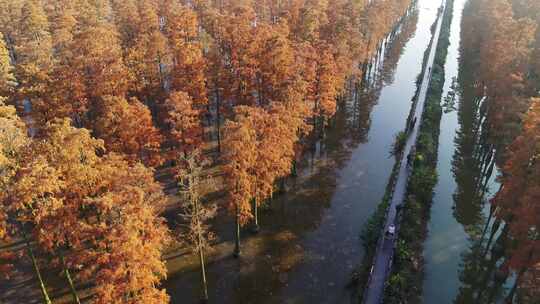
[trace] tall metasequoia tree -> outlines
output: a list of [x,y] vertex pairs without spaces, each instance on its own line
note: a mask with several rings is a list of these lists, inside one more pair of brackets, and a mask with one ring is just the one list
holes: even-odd
[[[134,46],[137,38],[140,33],[141,27],[147,25],[142,23],[138,5],[142,1],[134,0],[111,0],[112,9],[115,17],[114,20],[118,30],[122,44],[122,48],[126,50]],[[156,15],[156,20],[154,20],[157,24],[158,20]],[[140,4],[144,5],[146,1]]]
[[[5,106],[0,99],[0,216],[0,240],[9,240],[15,237],[22,237],[26,244],[28,255],[32,262],[34,272],[38,280],[44,303],[51,303],[49,295],[42,277],[39,265],[30,241],[30,229],[32,229],[32,224],[39,218],[39,214],[35,214],[34,209],[48,206],[39,201],[23,201],[11,198],[12,194],[19,194],[12,189],[18,186],[17,174],[24,165],[25,159],[25,151],[28,147],[30,143],[25,125],[18,117],[14,108],[10,106]],[[36,165],[35,169],[36,175],[43,174],[52,178],[54,182],[41,185],[37,185],[36,190],[55,192],[58,186],[54,181],[56,176],[54,172],[41,163]]]
[[130,161],[142,160],[146,165],[155,166],[161,163],[160,154],[160,148],[162,137],[157,128],[153,126],[151,113],[146,106],[133,97],[128,102],[125,98],[112,96],[105,96],[101,102],[99,107],[101,113],[94,123],[96,135],[104,140],[107,150],[125,154]]
[[[340,74],[347,76],[351,74],[360,74],[354,63],[362,63],[367,59],[362,52],[365,47],[365,42],[361,30],[361,15],[365,8],[365,4],[361,1],[338,0],[332,3],[332,9],[327,10],[328,25],[322,31],[321,36],[327,45],[332,45],[333,54],[336,58],[336,64],[339,68]],[[392,24],[396,22],[388,22]]]
[[540,148],[540,98],[533,98],[532,105],[524,119],[522,131],[509,148],[508,159],[504,167],[500,180],[502,187],[491,202],[497,207],[496,216],[509,226],[509,234],[516,246],[512,246],[510,256],[506,266],[522,275],[521,270],[528,268],[540,262],[540,242],[537,228],[540,224]]
[[24,124],[17,115],[14,107],[6,106],[0,99],[0,191],[0,200],[3,204],[0,210],[0,238],[4,238],[8,237],[7,220],[7,210],[5,204],[4,206],[8,187],[13,183],[13,179],[16,171],[21,162],[22,152],[29,142],[29,140],[26,134],[26,129]]
[[248,108],[246,114],[256,127],[256,145],[257,155],[256,160],[250,171],[254,179],[254,183],[252,197],[254,201],[254,206],[253,215],[255,232],[259,230],[258,215],[258,207],[273,195],[274,191],[274,186],[279,178],[287,177],[291,172],[295,152],[294,145],[298,138],[298,134],[291,121],[286,117],[290,116],[284,112],[285,106],[280,103],[274,103],[268,111],[258,108]]
[[181,157],[179,163],[179,169],[177,175],[179,188],[179,192],[183,201],[183,210],[180,215],[184,224],[181,230],[180,237],[181,241],[186,242],[199,257],[201,276],[201,287],[202,291],[201,298],[205,303],[208,299],[208,289],[206,277],[205,262],[205,251],[209,246],[208,242],[213,239],[213,234],[208,230],[210,229],[208,221],[216,215],[217,206],[213,205],[206,205],[202,203],[201,199],[204,183],[202,172],[205,163],[202,159],[199,151],[195,150],[191,155]]
[[69,87],[77,89],[77,94],[71,97],[76,105],[81,109],[76,112],[85,113],[89,111],[83,118],[84,125],[93,127],[92,120],[101,110],[99,101],[105,96],[109,95],[123,97],[127,92],[131,78],[129,73],[123,61],[121,49],[117,33],[113,25],[104,21],[95,25],[91,25],[84,27],[74,36],[71,47],[72,57],[66,63],[65,67],[72,76],[71,82],[67,83]]
[[[90,258],[86,260],[86,270],[93,270],[93,276],[97,285],[96,303],[168,303],[169,298],[165,291],[156,287],[166,275],[166,269],[161,257],[169,238],[168,231],[162,220],[158,215],[162,211],[165,199],[161,191],[161,186],[154,181],[153,172],[140,164],[130,165],[120,157],[112,155],[105,158],[99,169],[103,174],[103,180],[97,185],[110,191],[105,193],[97,191],[98,196],[92,199],[98,220],[91,229],[92,233],[97,230],[97,235],[92,236],[93,244],[93,250],[84,254]],[[107,248],[104,254],[102,248]],[[104,223],[107,227],[102,229]]]
[[73,40],[76,30],[77,25],[76,14],[73,8],[68,5],[55,8],[54,13],[51,17],[52,20],[51,25],[52,43],[54,52],[54,65],[50,73],[50,82],[46,89],[44,98],[38,100],[33,102],[33,111],[31,114],[37,128],[44,128],[48,122],[50,122],[57,118],[69,117],[75,120],[79,126],[86,110],[86,101],[81,97],[84,89],[79,82],[73,80],[77,79],[77,72],[72,69],[70,65],[73,57],[72,48]]
[[235,121],[229,120],[225,123],[224,130],[225,137],[224,146],[224,158],[227,162],[224,169],[227,176],[228,202],[229,208],[235,213],[235,224],[236,228],[235,237],[235,244],[234,257],[240,256],[240,227],[246,224],[252,216],[250,203],[253,197],[254,178],[249,172],[257,158],[256,133],[254,126],[251,125],[249,119],[240,113],[236,117]]
[[202,44],[199,39],[199,23],[196,15],[194,11],[186,6],[180,5],[176,1],[166,0],[162,10],[162,14],[164,18],[163,32],[168,39],[172,55],[172,67],[170,73],[170,86],[172,90],[183,91],[189,94],[196,104],[198,109],[203,109],[207,102],[205,71],[206,71],[206,60],[203,56]]
[[11,62],[11,58],[3,35],[0,31],[0,98],[8,98],[13,92],[15,84],[14,68]]
[[255,22],[255,15],[252,9],[246,6],[237,6],[231,13],[216,20],[217,24],[212,30],[211,34],[218,45],[220,52],[220,60],[219,64],[223,67],[221,76],[224,82],[223,93],[223,97],[230,105],[256,105],[256,98],[253,93],[255,90],[255,76],[257,69],[257,65],[255,53],[257,46],[255,42],[255,28],[253,25]]
[[77,269],[77,276],[83,280],[92,280],[96,285],[94,299],[95,303],[167,303],[168,297],[164,291],[155,287],[165,275],[165,267],[161,259],[161,253],[168,239],[167,230],[158,215],[164,203],[161,187],[154,181],[153,172],[140,164],[131,165],[120,156],[113,154],[102,156],[103,142],[91,137],[88,130],[72,128],[68,119],[57,123],[49,124],[45,130],[46,140],[33,142],[30,151],[34,154],[18,172],[16,182],[9,193],[13,208],[24,210],[31,208],[33,232],[41,248],[54,256],[59,256],[61,264],[69,269]]
[[481,66],[482,76],[493,91],[493,95],[508,95],[507,91],[514,88],[505,84],[516,82],[512,78],[523,78],[523,74],[527,72],[527,66],[531,50],[530,47],[536,27],[531,20],[525,19],[518,19],[514,16],[512,8],[510,4],[507,0],[497,0],[486,3],[482,12],[485,16],[486,26],[485,44],[480,48],[481,56],[487,60]]
[[64,0],[65,1],[59,1],[54,5],[54,9],[51,16],[49,18],[52,20],[51,25],[52,42],[54,50],[55,59],[61,62],[69,58],[71,44],[77,29],[77,14],[74,5]]
[[[258,215],[258,208],[264,200],[272,194],[273,190],[273,184],[275,171],[273,171],[269,168],[271,160],[267,157],[274,151],[265,149],[267,148],[265,139],[268,139],[270,134],[269,125],[271,124],[270,117],[266,111],[260,107],[240,106],[235,109],[235,116],[240,124],[247,128],[253,129],[253,137],[251,142],[254,146],[255,152],[254,158],[250,164],[246,164],[245,172],[247,180],[250,183],[248,193],[244,194],[249,197],[249,201],[253,203],[253,209],[244,221],[246,221],[252,218],[254,221],[254,232],[259,232]],[[229,188],[229,190],[234,191],[234,188]],[[228,142],[228,147],[231,145]],[[229,137],[227,140],[231,140]]]
[[[132,90],[137,96],[147,104],[152,104],[156,112],[157,106],[162,100],[168,75],[166,72],[167,66],[170,62],[170,50],[167,39],[160,27],[160,17],[158,14],[158,8],[147,1],[140,1],[136,4],[132,3],[134,7],[124,8],[123,12],[128,15],[123,18],[120,23],[122,30],[123,44],[126,51],[125,61],[128,68],[134,76],[134,80],[132,84]],[[128,1],[121,5],[128,5]]]
[[321,29],[328,25],[328,19],[327,12],[329,4],[328,0],[306,0],[300,12],[300,18],[299,22],[293,30],[297,39],[307,41],[315,45],[320,39]]
[[167,112],[165,121],[168,137],[174,153],[174,158],[177,159],[181,151],[185,156],[188,154],[200,145],[202,141],[201,135],[202,135],[200,116],[200,111],[196,109],[193,101],[186,92],[176,91],[171,93],[169,97],[165,102],[164,107]]
[[270,102],[283,100],[287,89],[295,73],[294,50],[291,42],[288,38],[289,34],[289,30],[286,22],[281,22],[273,25],[265,24],[259,24],[255,30],[254,54],[257,66],[257,70],[253,85],[256,89],[258,99],[256,103],[260,106],[267,106]]
[[113,17],[111,3],[109,0],[103,0],[81,1],[75,1],[61,0],[66,1],[76,4],[76,10],[78,13],[78,20],[82,28],[90,27],[109,22]]
[[228,117],[232,116],[231,109],[236,105],[253,105],[258,100],[253,93],[255,89],[256,58],[255,54],[257,47],[253,33],[256,29],[252,26],[256,20],[251,8],[244,6],[227,6],[231,11],[226,14],[219,13],[212,10],[206,12],[206,19],[204,23],[205,29],[211,38],[209,42],[210,49],[208,53],[208,71],[209,91],[215,101],[216,123],[218,147],[218,151],[221,151],[221,125],[223,116]]
[[100,112],[99,103],[102,97],[109,95],[118,96],[125,96],[132,78],[124,64],[117,32],[113,25],[99,15],[94,6],[84,6],[85,11],[75,13],[74,9],[68,7],[59,9],[55,18],[56,22],[53,28],[53,38],[57,60],[53,70],[51,84],[47,90],[48,96],[35,103],[33,115],[37,118],[39,127],[44,127],[56,118],[71,118],[76,126],[93,128],[93,121]]
[[25,99],[31,103],[37,104],[42,102],[47,98],[46,93],[47,88],[50,82],[50,73],[53,66],[53,57],[52,40],[49,31],[49,22],[40,1],[26,1],[22,7],[20,18],[16,30],[14,42],[14,48],[15,70],[18,83],[17,93],[20,100]]
[[21,14],[16,35],[15,56],[20,80],[22,87],[31,91],[39,91],[40,87],[33,87],[39,85],[41,81],[47,81],[49,69],[52,65],[52,41],[49,29],[49,23],[46,15],[40,2],[36,1],[26,1],[21,10]]
[[507,0],[498,0],[485,3],[484,12],[487,32],[480,49],[482,60],[480,65],[481,77],[485,83],[489,100],[488,115],[489,128],[493,138],[497,140],[497,144],[508,145],[517,135],[521,118],[520,118],[529,106],[529,99],[525,94],[525,88],[526,76],[529,72],[529,63],[536,26],[531,20],[524,18],[518,19],[514,16],[512,8]]
[[337,68],[334,61],[334,57],[330,54],[328,50],[325,50],[319,57],[317,64],[317,68],[315,84],[315,105],[314,112],[318,117],[315,118],[320,120],[320,127],[322,128],[326,125],[326,120],[334,115],[336,111],[336,101],[338,93],[342,86],[343,82],[337,79],[338,75]]
[[[298,139],[300,127],[299,120],[290,114],[286,104],[279,102],[275,102],[266,110],[259,107],[241,106],[235,108],[235,118],[236,122],[228,121],[227,126],[228,137],[226,137],[227,150],[226,154],[227,172],[231,177],[241,176],[240,184],[236,183],[234,178],[228,189],[231,196],[234,207],[244,211],[253,200],[253,211],[248,214],[236,214],[241,217],[239,223],[244,224],[253,217],[254,221],[254,232],[259,231],[258,216],[258,207],[273,195],[276,179],[285,177],[291,172],[295,151],[295,144]],[[247,154],[239,154],[243,144],[249,149],[241,152]],[[250,133],[243,133],[248,130],[254,130]],[[242,134],[247,136],[240,140]]]
[[21,12],[21,8],[25,3],[22,1],[4,0],[0,0],[0,32],[2,32],[5,38],[8,43],[13,43],[14,41],[19,23]]

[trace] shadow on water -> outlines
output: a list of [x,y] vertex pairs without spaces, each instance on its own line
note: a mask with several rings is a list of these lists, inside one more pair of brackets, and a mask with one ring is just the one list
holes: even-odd
[[446,92],[450,91],[451,78],[457,75],[456,97],[458,101],[458,111],[445,114],[441,124],[441,136],[438,169],[440,180],[436,188],[429,229],[429,236],[426,242],[424,254],[426,262],[426,279],[424,283],[424,303],[482,304],[505,303],[515,303],[515,298],[520,299],[519,303],[540,303],[540,299],[533,300],[524,298],[523,293],[539,288],[540,272],[532,270],[527,271],[518,285],[516,277],[523,269],[518,271],[509,269],[508,262],[523,246],[510,237],[508,227],[501,219],[494,216],[494,207],[488,202],[500,188],[495,178],[498,174],[496,163],[501,152],[495,150],[493,144],[496,140],[490,137],[486,116],[486,99],[475,68],[481,58],[474,40],[466,29],[475,17],[470,1],[460,0],[456,2],[450,50],[446,68],[447,75]]
[[[497,238],[494,244],[491,239],[488,244],[486,238],[492,232],[496,232],[493,226],[489,227],[490,222],[489,211],[490,207],[488,200],[498,188],[497,184],[494,180],[497,171],[494,165],[495,157],[493,149],[491,149],[484,129],[482,107],[485,98],[475,85],[474,73],[467,68],[470,62],[468,58],[462,58],[462,69],[460,73],[461,98],[459,116],[460,128],[456,134],[456,149],[453,161],[453,171],[457,186],[456,191],[453,196],[455,205],[453,215],[458,223],[462,226],[467,236],[467,244],[460,256],[459,280],[461,284],[453,303],[494,303],[502,298],[504,285],[509,275],[498,271],[498,266],[504,255],[504,250],[500,250],[504,240],[504,233],[489,239]],[[491,249],[485,248],[491,245]]]
[[[461,30],[463,9],[467,5],[465,0],[455,1],[454,18],[451,30],[451,40],[446,67],[445,94],[454,95],[457,100],[457,112],[450,111],[444,115],[441,124],[441,135],[439,145],[439,158],[437,170],[440,178],[435,190],[434,200],[424,254],[426,264],[424,288],[424,302],[429,303],[436,301],[440,303],[481,303],[467,295],[475,294],[487,284],[486,279],[492,272],[495,259],[477,265],[481,246],[482,232],[487,232],[484,228],[489,212],[489,205],[487,201],[498,188],[495,178],[497,173],[493,148],[488,143],[483,106],[485,99],[477,84],[474,63],[479,59],[476,53],[464,47],[461,41],[464,31]],[[481,269],[486,269],[490,274],[482,275]],[[495,293],[490,293],[488,297],[495,297]],[[457,83],[451,80],[457,76]]]
[[[335,119],[323,138],[307,152],[299,167],[299,176],[287,184],[287,192],[277,197],[261,210],[260,220],[262,229],[258,236],[249,236],[249,230],[243,231],[242,257],[238,260],[227,257],[212,263],[207,267],[210,297],[210,303],[353,303],[355,299],[353,292],[347,288],[352,270],[362,259],[363,251],[359,238],[359,233],[364,224],[381,200],[394,161],[389,154],[394,135],[403,128],[415,89],[415,77],[421,69],[422,54],[430,40],[429,25],[433,23],[438,5],[430,0],[420,0],[387,44],[383,55],[377,61],[379,65],[362,87],[351,81],[347,88],[348,96],[340,105]],[[199,274],[196,270],[173,276],[164,284],[174,303],[197,303]],[[223,232],[223,240],[232,240],[232,223],[226,225]]]
[[[527,292],[527,283],[534,284],[528,288],[537,292],[538,286],[539,274],[531,269],[511,269],[508,264],[520,250],[528,250],[520,242],[510,236],[509,226],[499,217],[494,216],[495,206],[488,202],[501,186],[494,180],[498,172],[495,164],[498,160],[497,154],[492,145],[493,139],[489,137],[489,132],[486,128],[485,119],[485,98],[478,88],[474,87],[475,79],[464,77],[463,84],[464,101],[461,105],[469,112],[460,116],[461,129],[457,134],[456,142],[457,148],[454,160],[454,171],[458,187],[454,196],[455,204],[454,218],[463,226],[469,237],[467,249],[462,252],[459,270],[460,288],[452,303],[461,304],[515,303],[515,298],[519,299],[517,303],[539,303],[538,293],[535,300],[525,300],[523,294]],[[516,278],[522,271],[531,270],[526,272],[525,279],[518,282]],[[516,297],[517,288],[521,288]],[[466,63],[467,59],[462,60]]]

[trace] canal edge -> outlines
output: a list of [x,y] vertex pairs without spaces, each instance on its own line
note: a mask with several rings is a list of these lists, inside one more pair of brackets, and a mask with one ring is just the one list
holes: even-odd
[[[394,263],[387,277],[384,295],[384,303],[397,303],[402,301],[418,303],[422,303],[422,290],[424,277],[423,262],[423,250],[434,192],[438,177],[437,174],[438,148],[442,110],[441,102],[444,91],[445,77],[445,65],[447,60],[450,41],[450,32],[453,19],[454,7],[454,0],[446,0],[441,27],[432,69],[432,76],[426,96],[425,107],[420,127],[420,132],[416,142],[417,152],[412,167],[411,177],[408,182],[404,209],[399,220],[407,229],[400,230],[396,243],[397,249],[394,254],[394,259],[401,263]],[[430,141],[433,145],[425,144]]]
[[[364,227],[361,234],[363,245],[366,249],[366,253],[359,268],[352,274],[359,292],[359,296],[358,301],[363,304],[366,300],[366,295],[371,278],[374,265],[381,240],[384,238],[384,230],[389,209],[398,177],[400,167],[403,161],[403,150],[396,154],[396,160],[390,176],[384,196],[376,211],[371,217]],[[411,108],[408,116],[406,122],[405,130],[399,133],[407,134],[411,121],[415,114],[424,77],[426,72],[430,55],[438,28],[440,33],[438,34],[436,48],[433,60],[433,67],[437,64],[439,53],[444,49],[444,55],[441,72],[443,81],[441,87],[444,85],[444,62],[446,58],[448,43],[440,43],[448,39],[448,33],[451,24],[453,8],[453,0],[447,0],[442,3],[436,19],[431,27],[432,36],[423,56],[422,68],[416,81],[417,87],[415,94],[412,99]],[[389,268],[385,274],[385,287],[380,298],[386,298],[387,288],[390,275],[393,273],[393,268]],[[433,93],[433,84],[430,77],[425,98],[426,108],[428,107],[428,99]],[[421,120],[419,124],[423,125],[425,121],[424,115],[421,113]],[[416,146],[419,140],[420,135],[419,133],[412,146]],[[397,218],[397,222],[402,222],[401,211]],[[437,138],[439,133],[439,125],[438,123],[435,133]],[[395,240],[394,246],[394,250],[400,237]],[[407,181],[407,188],[408,189],[410,181]],[[392,265],[393,256],[389,264]],[[437,121],[440,122],[440,115]],[[441,35],[444,31],[445,35]],[[436,100],[440,101],[440,97]],[[405,194],[409,194],[407,190]]]

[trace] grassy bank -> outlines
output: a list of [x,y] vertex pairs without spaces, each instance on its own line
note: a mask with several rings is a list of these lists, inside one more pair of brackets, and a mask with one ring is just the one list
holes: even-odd
[[369,275],[376,251],[378,239],[381,234],[381,230],[384,224],[386,217],[386,212],[392,199],[393,190],[396,182],[399,169],[401,163],[400,159],[401,159],[400,155],[396,155],[397,160],[394,166],[381,203],[378,205],[377,209],[369,219],[365,225],[360,235],[365,252],[363,259],[361,263],[353,275],[353,281],[357,291],[359,291],[360,300],[363,295],[363,291],[367,284],[369,277]]
[[433,37],[436,25],[439,19],[437,18],[431,28],[432,37],[425,51],[423,58],[421,71],[416,81],[417,87],[415,94],[412,99],[410,111],[405,124],[404,130],[396,134],[395,142],[391,152],[395,156],[396,160],[394,165],[382,200],[377,209],[371,216],[363,228],[360,235],[365,253],[361,263],[353,275],[353,280],[359,292],[360,300],[362,300],[363,292],[368,282],[370,272],[377,246],[386,218],[387,210],[391,202],[403,156],[402,149],[407,138],[407,126],[411,124],[411,119],[415,113],[421,81],[426,70],[427,62],[431,48],[433,44]]
[[441,100],[444,88],[445,77],[444,66],[446,61],[449,43],[451,22],[453,15],[453,0],[448,0],[444,13],[435,60],[432,70],[432,79],[427,93],[427,97],[419,134],[416,145],[416,153],[413,163],[412,171],[407,190],[407,198],[403,210],[401,227],[398,237],[393,266],[385,291],[385,298],[384,303],[421,303],[423,276],[423,246],[427,231],[427,225],[434,192],[434,188],[437,183],[437,174],[436,170],[441,117],[442,113]]

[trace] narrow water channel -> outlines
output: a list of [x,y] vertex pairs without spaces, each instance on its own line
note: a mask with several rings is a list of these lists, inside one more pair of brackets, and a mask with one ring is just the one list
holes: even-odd
[[[207,265],[210,301],[214,303],[356,303],[356,296],[347,288],[352,270],[361,262],[364,253],[359,237],[363,226],[381,201],[394,161],[389,152],[396,133],[403,129],[416,88],[416,77],[421,72],[422,57],[431,37],[430,27],[435,20],[440,1],[418,0],[417,6],[405,20],[399,33],[389,46],[374,80],[370,83],[370,87],[359,92],[353,92],[337,114],[335,125],[330,129],[325,138],[311,151],[301,167],[299,176],[289,188],[287,194],[280,197],[269,207],[261,212],[261,231],[258,236],[245,239],[242,259],[224,258]],[[198,303],[198,271],[192,271],[169,278],[165,285],[174,303]]]
[[496,181],[497,169],[493,167],[491,155],[486,156],[483,149],[480,109],[484,98],[475,85],[474,63],[476,59],[468,57],[476,52],[461,44],[461,40],[466,34],[467,29],[462,27],[464,15],[467,9],[467,0],[455,0],[454,17],[451,31],[450,44],[446,66],[445,96],[450,100],[455,93],[455,102],[448,102],[441,123],[438,166],[439,182],[436,188],[431,213],[428,237],[425,244],[424,256],[425,262],[424,303],[437,303],[478,304],[499,303],[504,299],[505,293],[512,284],[512,276],[497,271],[500,261],[500,247],[494,245],[490,251],[484,247],[492,231],[492,224],[489,220],[489,200],[499,188]]
[[[460,260],[460,255],[467,247],[467,234],[454,216],[454,196],[457,186],[453,173],[453,158],[456,151],[455,137],[459,128],[458,115],[458,108],[460,103],[456,101],[456,109],[443,115],[441,122],[437,170],[439,177],[439,181],[436,187],[431,212],[430,224],[428,226],[428,237],[426,241],[424,254],[426,271],[424,289],[424,303],[432,303],[436,300],[442,303],[452,303],[459,286],[459,276],[458,272]],[[459,64],[459,55],[461,36],[461,24],[463,7],[466,0],[455,0],[453,17],[450,36],[450,43],[445,68],[445,84],[443,96],[448,96],[452,85],[452,79],[458,76]],[[461,98],[461,94],[457,94],[456,99]]]

